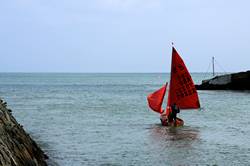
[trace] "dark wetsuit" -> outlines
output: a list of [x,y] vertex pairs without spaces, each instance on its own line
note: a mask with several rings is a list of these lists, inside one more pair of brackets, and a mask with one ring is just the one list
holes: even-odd
[[170,121],[171,123],[174,119],[174,123],[175,121],[176,123],[177,113],[181,112],[180,111],[179,107],[175,106],[177,105],[172,105],[171,107],[172,111],[170,115]]

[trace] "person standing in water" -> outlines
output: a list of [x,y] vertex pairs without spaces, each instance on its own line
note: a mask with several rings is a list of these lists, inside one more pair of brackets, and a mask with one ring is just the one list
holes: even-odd
[[170,122],[174,121],[174,125],[178,124],[176,122],[177,117],[177,113],[181,112],[180,111],[179,107],[175,104],[177,103],[174,103],[171,107],[171,111],[172,109],[169,120]]
[[[169,125],[168,120],[166,113],[163,113],[162,113],[160,117],[161,123],[163,126],[168,126]],[[164,112],[164,110],[162,111]]]

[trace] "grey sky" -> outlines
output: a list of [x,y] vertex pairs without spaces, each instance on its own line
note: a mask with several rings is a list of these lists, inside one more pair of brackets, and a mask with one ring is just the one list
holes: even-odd
[[250,0],[244,0],[155,0],[76,0],[72,1],[60,0],[0,0],[0,55],[1,59],[0,72],[7,72],[101,72],[170,72],[171,44],[172,40],[191,72],[205,72],[213,55],[226,71],[240,71],[250,69]]

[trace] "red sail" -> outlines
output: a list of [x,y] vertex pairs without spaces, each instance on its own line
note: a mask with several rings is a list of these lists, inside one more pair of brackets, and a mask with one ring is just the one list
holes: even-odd
[[163,101],[166,91],[167,84],[165,85],[161,88],[153,93],[149,94],[147,97],[149,107],[154,111],[159,113],[163,113],[162,105]]
[[200,108],[200,105],[198,95],[193,81],[190,74],[187,69],[182,59],[173,46],[172,53],[171,76],[168,98],[168,102],[167,107],[168,105],[167,112],[167,116],[171,110],[170,111],[170,106],[176,103],[177,106],[181,109],[193,109]]

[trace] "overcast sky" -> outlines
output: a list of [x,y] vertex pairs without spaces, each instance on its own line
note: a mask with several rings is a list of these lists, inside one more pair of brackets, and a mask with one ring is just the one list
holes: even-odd
[[175,42],[175,47],[185,61],[188,68],[191,72],[206,72],[213,55],[222,67],[216,66],[217,70],[236,71],[250,70],[250,0],[140,0],[0,0],[0,55],[1,61],[0,72],[170,72],[171,42]]

